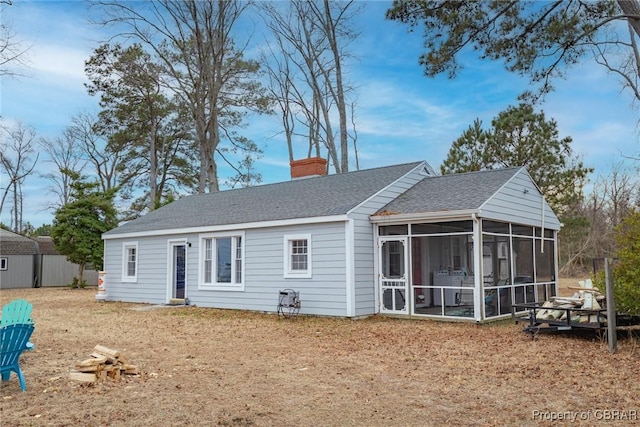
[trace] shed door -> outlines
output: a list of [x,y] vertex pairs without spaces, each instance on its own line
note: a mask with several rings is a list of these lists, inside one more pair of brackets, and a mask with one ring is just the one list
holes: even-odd
[[408,314],[408,279],[407,275],[408,267],[408,238],[404,237],[380,237],[378,241],[379,253],[379,273],[381,312],[387,313]]

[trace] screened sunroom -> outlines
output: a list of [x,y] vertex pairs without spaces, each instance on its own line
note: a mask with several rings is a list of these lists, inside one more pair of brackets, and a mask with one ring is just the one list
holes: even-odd
[[[379,313],[462,320],[485,321],[511,315],[513,304],[546,301],[557,293],[557,234],[559,223],[524,169],[510,170],[512,175],[486,172],[484,181],[476,178],[473,184],[487,197],[462,203],[453,196],[446,197],[427,191],[435,185],[455,187],[464,175],[452,175],[425,179],[427,183],[416,191],[410,190],[402,196],[402,203],[392,202],[372,218],[376,235]],[[451,210],[423,211],[427,206],[441,207],[438,203],[449,203]]]

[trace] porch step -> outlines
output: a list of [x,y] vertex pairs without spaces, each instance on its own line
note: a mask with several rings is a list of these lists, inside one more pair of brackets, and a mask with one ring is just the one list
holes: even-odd
[[166,305],[186,305],[186,300],[184,299],[173,298],[171,299],[170,299],[168,304]]

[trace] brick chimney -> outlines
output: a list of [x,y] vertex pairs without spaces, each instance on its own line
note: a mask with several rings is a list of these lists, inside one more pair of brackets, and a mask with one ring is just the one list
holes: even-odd
[[290,162],[291,170],[291,178],[294,179],[318,176],[323,176],[327,175],[327,160],[320,157],[312,157],[310,158],[295,160]]

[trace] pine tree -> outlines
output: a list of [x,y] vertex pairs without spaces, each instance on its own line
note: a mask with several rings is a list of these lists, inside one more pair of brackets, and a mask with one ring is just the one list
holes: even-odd
[[56,212],[51,231],[51,235],[55,246],[61,254],[65,255],[70,262],[78,264],[79,268],[77,278],[79,286],[83,286],[83,275],[86,264],[91,264],[95,269],[102,270],[103,258],[103,251],[102,234],[117,225],[116,216],[116,210],[113,203],[114,191],[102,192],[98,190],[98,184],[85,181],[79,174],[71,171],[66,171],[72,178],[72,201],[59,208]]
[[580,159],[574,156],[571,149],[571,137],[560,138],[555,120],[547,120],[543,112],[535,112],[531,105],[522,103],[517,107],[511,106],[492,120],[492,127],[486,131],[481,128],[482,123],[478,120],[464,132],[462,136],[453,143],[448,155],[441,168],[441,173],[456,173],[510,167],[524,166],[543,193],[546,199],[555,212],[562,215],[578,201],[582,199],[582,189],[587,176],[593,170],[584,166]]

